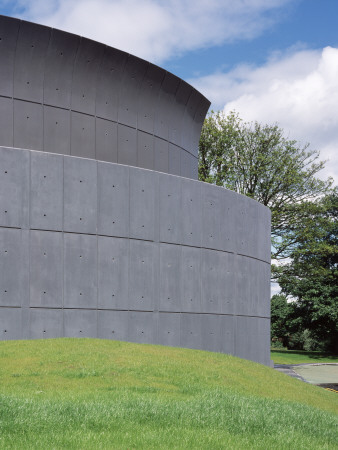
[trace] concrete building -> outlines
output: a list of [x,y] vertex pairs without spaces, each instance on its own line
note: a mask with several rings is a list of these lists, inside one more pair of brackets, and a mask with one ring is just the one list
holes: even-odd
[[0,339],[26,339],[60,337],[94,337],[195,348],[228,353],[269,365],[270,323],[270,210],[255,201],[222,188],[197,181],[198,157],[198,142],[203,121],[210,103],[206,98],[183,80],[144,60],[94,41],[36,24],[0,16]]

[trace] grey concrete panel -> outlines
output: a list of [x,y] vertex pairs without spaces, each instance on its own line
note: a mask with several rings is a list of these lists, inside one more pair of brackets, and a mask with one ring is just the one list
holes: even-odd
[[64,308],[97,308],[97,237],[88,235],[70,234],[64,233]]
[[0,97],[0,145],[11,147],[13,146],[13,100],[9,98]]
[[24,303],[24,299],[28,290],[28,262],[24,252],[24,241],[23,231],[16,229],[12,229],[0,228],[0,306],[20,306]]
[[195,180],[198,180],[198,160],[199,159],[196,158],[192,159],[191,170],[190,175],[191,173],[191,178]]
[[178,147],[174,145],[169,143],[169,154],[168,171],[170,174],[177,175],[181,175],[181,154],[182,150]]
[[30,238],[30,306],[47,307],[63,307],[63,238],[62,233],[45,231],[30,231]]
[[201,323],[201,347],[203,350],[215,352],[220,352],[221,350],[222,341],[221,316],[212,314],[203,314],[200,319]]
[[250,315],[252,307],[251,288],[250,265],[249,257],[242,256],[238,255],[235,260],[236,262],[236,298],[234,307],[235,309],[235,314],[240,315]]
[[177,104],[177,101],[171,105],[170,125],[168,130],[169,132],[169,142],[173,143],[176,145],[181,145],[182,139],[182,134],[184,134],[184,130],[182,130],[182,126],[181,126],[184,114],[184,108]]
[[157,294],[157,286],[159,283],[156,270],[159,266],[159,247],[157,244],[150,242],[134,240],[130,240],[129,263],[129,309],[134,310],[140,310],[151,311],[154,309],[155,301],[155,294]]
[[197,157],[198,153],[198,145],[196,148],[196,142],[194,138],[194,119],[198,106],[200,102],[200,94],[194,88],[191,92],[189,99],[187,103],[185,113],[182,122],[182,124],[184,131],[182,135],[182,145],[185,149],[196,157]]
[[225,268],[223,264],[222,252],[211,250],[202,249],[201,252],[201,297],[201,310],[205,313],[221,313],[222,311],[225,300],[225,291],[226,287],[225,282]]
[[271,264],[271,213],[270,209],[266,207],[264,210],[265,212],[263,220],[264,226],[263,224],[260,228],[262,246],[260,247],[262,253],[259,254],[259,258],[260,257],[269,264]]
[[165,140],[154,137],[154,170],[161,172],[168,173],[169,167],[169,145],[167,141]]
[[198,179],[198,159],[189,153],[185,151],[181,151],[181,176],[187,178]]
[[[235,211],[236,235],[234,236],[235,246],[235,251],[241,254],[251,256],[256,258],[263,255],[270,262],[270,252],[269,221],[269,210],[253,200],[243,196],[238,196]],[[260,218],[261,211],[266,214],[262,221]],[[265,233],[265,238],[260,238],[261,233]],[[258,247],[262,243],[262,247]]]
[[258,264],[262,262],[256,260],[252,258],[247,258],[248,266],[248,273],[247,275],[250,280],[249,287],[250,291],[250,295],[247,299],[250,307],[249,314],[253,316],[259,316],[259,281],[261,277],[259,273],[260,269],[260,264]]
[[154,168],[154,137],[151,135],[138,130],[137,133],[137,166],[143,168],[153,170]]
[[155,240],[156,219],[158,208],[158,177],[156,173],[135,168],[130,170],[130,237],[140,239]]
[[22,339],[23,335],[22,334],[22,312],[21,308],[4,308],[0,307],[0,340],[13,340]]
[[237,204],[238,198],[238,194],[230,190],[222,189],[222,193],[221,197],[222,201],[223,215],[221,229],[221,244],[220,248],[226,251],[231,252],[236,252],[236,234],[237,230],[236,217]]
[[193,88],[188,84],[182,80],[181,81],[177,90],[175,98],[176,100],[176,120],[173,128],[169,130],[169,140],[173,143],[179,146],[183,146],[183,135],[185,134],[185,130],[182,126],[183,120],[185,113],[187,104],[191,94]]
[[162,82],[161,89],[159,95],[158,104],[155,118],[154,129],[154,134],[166,140],[170,139],[169,138],[169,129],[175,128],[174,121],[176,109],[175,106],[175,95],[177,91],[178,87],[180,83],[180,79],[171,73],[167,72]]
[[270,264],[263,262],[259,261],[255,261],[255,265],[257,276],[257,286],[256,284],[257,292],[257,315],[263,317],[269,318],[270,316],[271,303],[270,302],[271,294],[271,290],[270,281],[271,275]]
[[98,236],[98,308],[103,309],[119,309],[124,310],[128,309],[128,275],[129,253],[129,239],[102,237]]
[[256,257],[270,264],[271,258],[271,214],[270,209],[256,202],[257,213],[258,217],[258,223],[257,225],[258,231],[256,239]]
[[199,140],[203,123],[208,111],[210,104],[209,99],[208,101],[205,97],[201,97],[195,114],[194,119],[192,134],[192,148],[196,150],[195,156],[198,156],[198,152]]
[[197,182],[191,182],[190,180],[182,179],[181,183],[182,194],[181,205],[183,218],[182,223],[182,242],[187,245],[192,245],[197,247],[201,246],[202,226],[201,190],[201,183]]
[[258,318],[254,318],[243,316],[237,316],[235,319],[235,327],[234,331],[235,335],[235,355],[241,358],[248,359],[252,360],[252,354],[254,350],[254,346],[256,345],[255,320]]
[[245,206],[244,213],[246,218],[245,222],[244,231],[244,246],[242,249],[243,254],[253,257],[257,257],[257,248],[256,244],[258,236],[258,217],[257,202],[254,201],[246,197],[245,200]]
[[70,111],[47,106],[44,106],[44,139],[43,150],[46,152],[56,153],[68,155],[70,154],[71,135],[71,120]]
[[23,151],[0,147],[0,226],[11,227],[20,227],[28,225],[28,211],[29,177],[29,153]]
[[124,125],[118,124],[118,163],[127,165],[136,166],[137,164],[137,133],[136,129]]
[[246,238],[245,234],[246,228],[245,220],[246,222],[245,211],[245,204],[246,204],[244,196],[241,195],[236,197],[236,201],[237,200],[232,209],[234,215],[234,219],[236,226],[236,230],[234,246],[234,251],[239,254],[243,255],[246,245]]
[[172,346],[176,347],[180,346],[180,319],[181,315],[174,313],[159,313],[158,330],[158,344],[161,345]]
[[64,321],[64,337],[78,337],[82,338],[84,337],[97,338],[97,310],[82,310],[70,309],[63,311]]
[[185,348],[200,349],[202,348],[202,335],[201,331],[202,327],[202,314],[181,314],[181,323],[180,346]]
[[95,114],[96,92],[97,78],[98,72],[104,52],[105,46],[96,42],[82,37],[78,48],[74,64],[72,88],[71,102],[71,106],[73,110],[89,114]]
[[116,164],[98,163],[98,234],[112,236],[116,236],[129,237],[129,167]]
[[242,310],[245,315],[255,315],[255,311],[253,294],[255,285],[254,286],[255,281],[254,279],[255,275],[255,271],[253,269],[255,266],[254,262],[251,258],[245,257],[240,257],[243,261],[242,265],[243,269],[244,276],[242,294],[243,295],[242,300],[243,300],[242,305]]
[[69,157],[64,157],[64,230],[67,231],[87,233],[96,233],[97,225],[97,165],[96,161],[84,159],[80,159]]
[[164,311],[178,312],[181,311],[181,253],[182,247],[178,245],[162,244],[160,246],[160,287],[159,310]]
[[222,307],[221,312],[224,314],[234,314],[235,310],[235,304],[237,297],[236,285],[237,273],[235,261],[238,256],[230,253],[219,252],[220,261],[220,265],[222,272],[222,279],[218,280],[218,281],[224,290],[223,295]]
[[124,67],[126,63],[128,55],[122,51],[105,46],[103,59],[98,71],[97,80],[96,107],[96,115],[99,117],[111,120],[116,122],[118,118],[118,107],[119,95],[122,79]]
[[235,320],[236,320],[235,316],[229,315],[220,316],[221,336],[220,352],[229,354],[234,355],[235,353],[235,339],[234,330],[236,325]]
[[154,344],[157,340],[157,322],[154,313],[150,312],[130,311],[128,316],[128,341],[140,343],[150,343]]
[[185,108],[188,102],[191,95],[192,90],[193,90],[192,86],[187,83],[183,80],[180,80],[180,83],[177,90],[176,95],[176,101],[185,111]]
[[20,99],[39,102],[43,102],[43,85],[45,62],[46,53],[50,37],[51,32],[50,28],[23,21],[20,26],[15,55],[14,88],[14,97]]
[[16,100],[14,100],[14,147],[38,150],[43,150],[43,105]]
[[[260,338],[260,331],[259,331],[261,319],[256,317],[250,317],[251,326],[251,331],[252,343],[254,343],[254,345],[250,345],[250,360],[259,362],[260,356],[263,357],[264,353],[264,342],[262,347],[262,342]],[[266,339],[266,343],[268,343],[268,339]]]
[[156,114],[159,94],[162,81],[165,75],[163,70],[153,64],[149,64],[146,73],[142,82],[138,99],[137,116],[137,126],[139,130],[142,130],[148,133],[154,133],[154,123],[156,120]]
[[199,249],[191,247],[182,247],[181,256],[182,257],[181,264],[181,312],[201,312],[201,253]]
[[225,207],[223,199],[224,197],[224,190],[218,187],[212,186],[206,183],[202,183],[201,187],[202,203],[202,246],[207,248],[218,249],[222,249],[223,241],[224,243],[223,231],[225,220]]
[[270,365],[270,343],[268,338],[270,335],[270,319],[260,318],[257,319],[258,325],[258,330],[257,343],[255,355],[255,361],[265,365]]
[[35,308],[31,308],[30,311],[29,336],[30,339],[58,338],[64,336],[63,331],[63,313],[62,309],[53,309]]
[[31,228],[50,230],[63,230],[63,156],[38,152],[31,152],[31,159],[30,197],[30,224]]
[[115,340],[128,341],[129,334],[128,333],[128,321],[129,311],[104,311],[98,310],[98,338],[105,339],[111,339]]
[[58,30],[52,29],[49,44],[47,51],[44,78],[44,103],[50,105],[69,109],[71,104],[71,97],[72,79],[75,57],[80,41],[80,37]]
[[[236,317],[235,342],[235,354],[240,357],[262,363],[263,364],[269,365],[270,359],[270,344],[269,340],[270,332],[270,323],[268,319],[263,319],[255,317]],[[246,333],[242,331],[246,329]]]
[[176,243],[182,243],[182,222],[184,222],[184,212],[182,215],[181,202],[181,177],[174,177],[166,175],[162,175],[160,181],[160,221],[159,219],[160,239],[161,242]]
[[119,99],[118,122],[136,128],[137,124],[137,112],[134,105],[138,103],[142,81],[147,70],[149,63],[132,55],[128,55],[128,58],[124,70]]
[[[21,229],[21,242],[18,235],[18,237],[21,247],[21,257],[20,264],[16,264],[19,269],[17,273],[20,277],[21,300],[22,300],[21,304],[24,310],[29,310],[29,282],[30,284],[29,275],[29,266],[28,268],[29,260],[29,250],[30,252],[29,243],[30,236],[29,238],[30,229]],[[26,337],[28,330],[28,326],[23,322],[23,332]],[[24,320],[26,316],[23,312],[23,320]]]
[[0,95],[12,97],[13,95],[13,86],[14,64],[15,52],[20,22],[18,19],[2,16],[0,16],[0,30],[1,35],[0,48]]
[[113,122],[102,119],[96,118],[96,159],[102,161],[113,162],[117,162],[117,155],[118,151],[117,142],[117,123]]
[[88,158],[95,158],[95,118],[91,116],[74,112],[71,112],[71,156],[78,156]]

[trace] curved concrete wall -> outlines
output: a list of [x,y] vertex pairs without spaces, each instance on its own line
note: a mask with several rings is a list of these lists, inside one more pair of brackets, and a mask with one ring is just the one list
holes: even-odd
[[146,61],[121,51],[87,39],[54,29],[0,15],[0,145],[65,154],[130,165],[197,179],[198,175],[198,161],[197,157],[199,136],[210,102],[187,83],[170,73]]
[[270,258],[269,235],[270,213],[267,208],[248,198],[215,186],[153,171],[87,159],[23,150],[0,148],[0,338],[5,339],[37,338],[65,336],[97,337],[196,348],[229,353],[269,365],[269,292]]
[[270,361],[269,336],[270,211],[253,200],[222,188],[196,181],[198,139],[209,102],[188,84],[160,68],[126,53],[80,37],[42,26],[0,16],[0,339],[20,339],[67,336],[108,338],[195,348],[229,353],[266,364]]

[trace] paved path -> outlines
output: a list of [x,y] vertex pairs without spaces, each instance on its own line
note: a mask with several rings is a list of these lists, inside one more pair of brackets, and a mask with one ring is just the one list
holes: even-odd
[[316,363],[314,364],[300,364],[294,365],[275,364],[274,368],[280,372],[305,382],[318,385],[323,384],[327,384],[338,385],[338,363]]
[[294,366],[293,370],[308,382],[312,384],[338,384],[338,364],[320,364],[322,365],[314,364],[307,364],[309,365]]

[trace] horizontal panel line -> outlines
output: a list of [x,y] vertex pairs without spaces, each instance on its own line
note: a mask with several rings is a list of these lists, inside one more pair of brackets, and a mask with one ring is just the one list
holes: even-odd
[[93,311],[104,312],[108,311],[113,312],[135,312],[170,314],[190,315],[209,316],[215,316],[238,317],[245,317],[265,319],[271,319],[267,316],[265,316],[238,314],[219,313],[205,312],[178,311],[151,310],[145,309],[125,309],[103,308],[94,308],[86,307],[82,308],[70,307],[62,307],[40,306],[7,306],[1,305],[0,308],[26,309],[39,310],[50,310],[61,311],[65,310],[80,311]]
[[116,239],[132,240],[133,241],[148,242],[156,244],[160,244],[173,245],[188,248],[194,248],[204,250],[208,250],[222,253],[231,254],[235,256],[240,256],[251,259],[270,265],[270,262],[263,260],[253,256],[237,253],[233,251],[200,246],[195,246],[188,244],[184,244],[172,242],[162,241],[158,241],[133,237],[122,236],[116,235],[110,235],[94,233],[59,230],[35,228],[31,228],[25,229],[21,227],[3,226],[0,225],[0,229],[12,229],[21,230],[36,231],[67,234],[74,235],[95,236]]

